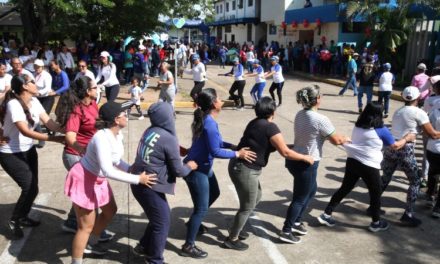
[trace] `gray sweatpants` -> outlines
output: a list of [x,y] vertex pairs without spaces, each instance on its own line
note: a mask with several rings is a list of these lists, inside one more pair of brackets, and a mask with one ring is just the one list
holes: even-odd
[[262,192],[259,180],[259,177],[261,173],[261,170],[257,170],[251,169],[247,167],[238,159],[231,159],[229,163],[228,169],[230,177],[236,189],[238,195],[240,206],[239,210],[235,216],[233,224],[230,230],[230,238],[236,238],[245,225],[250,215],[260,201],[262,196]]

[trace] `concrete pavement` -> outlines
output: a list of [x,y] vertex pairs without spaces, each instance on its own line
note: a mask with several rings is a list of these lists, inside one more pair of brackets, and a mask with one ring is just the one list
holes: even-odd
[[[303,219],[310,234],[302,237],[302,243],[295,245],[279,243],[277,237],[292,195],[293,178],[284,167],[284,159],[276,153],[272,154],[268,166],[264,168],[261,178],[263,198],[247,228],[251,235],[247,242],[251,249],[241,252],[223,249],[220,245],[226,236],[228,227],[238,207],[238,202],[234,188],[227,172],[228,160],[215,160],[214,167],[222,194],[209,211],[204,223],[210,228],[208,234],[199,237],[196,243],[210,254],[207,259],[197,260],[180,257],[178,252],[185,239],[186,228],[184,224],[192,212],[192,204],[188,189],[183,180],[177,179],[176,196],[168,196],[172,215],[172,222],[165,257],[166,263],[198,263],[337,263],[438,263],[440,255],[439,245],[440,241],[439,220],[431,219],[429,210],[424,207],[423,201],[418,201],[417,212],[423,223],[419,228],[411,229],[399,226],[399,219],[403,211],[406,195],[407,181],[402,172],[397,172],[393,181],[384,194],[382,201],[386,219],[392,224],[389,231],[376,234],[368,232],[367,227],[371,220],[365,214],[369,200],[367,191],[362,181],[337,209],[334,215],[339,224],[333,228],[319,226],[316,217],[322,212],[332,195],[340,185],[345,168],[346,155],[344,150],[327,142],[324,147],[324,157],[320,164],[318,180],[318,191]],[[62,232],[60,227],[70,207],[70,203],[63,193],[64,179],[66,173],[61,160],[62,146],[54,143],[49,143],[39,151],[40,191],[34,210],[42,222],[41,226],[26,231],[26,240],[11,241],[6,225],[19,194],[19,188],[4,171],[0,169],[0,212],[3,216],[0,221],[0,263],[69,263],[73,235]],[[111,252],[102,258],[88,257],[85,263],[144,263],[130,251],[141,236],[148,220],[131,194],[128,184],[111,181],[119,210],[108,230],[116,233],[115,239],[106,244]],[[358,114],[356,99],[352,96],[337,97],[339,88],[325,83],[319,83],[322,89],[323,100],[320,112],[330,118],[339,133],[350,135]],[[300,107],[296,102],[295,93],[299,88],[317,82],[288,76],[283,91],[283,105],[277,110],[275,121],[280,128],[287,142],[293,142],[293,117]],[[244,111],[236,111],[226,106],[218,118],[219,127],[225,141],[238,143],[246,125],[255,115],[249,107]],[[124,131],[126,161],[133,162],[139,138],[143,132],[150,124],[147,117],[144,121],[130,120],[129,125]],[[182,146],[190,146],[191,139],[192,108],[177,108],[176,131]],[[215,87],[222,99],[226,99],[228,90],[233,78],[216,76],[227,71],[210,65],[208,69],[208,81],[206,87]],[[187,101],[189,90],[193,87],[189,75],[180,80],[179,101]],[[155,101],[159,92],[150,88],[144,95],[146,103]],[[254,82],[253,78],[248,78],[245,90],[245,102],[251,103],[249,92]],[[400,106],[401,102],[391,101],[391,114]],[[264,93],[268,96],[268,86]]]

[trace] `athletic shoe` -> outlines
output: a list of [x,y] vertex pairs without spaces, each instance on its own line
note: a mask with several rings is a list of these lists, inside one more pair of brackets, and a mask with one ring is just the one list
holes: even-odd
[[411,217],[405,212],[402,216],[400,220],[402,223],[403,224],[409,227],[415,227],[419,226],[422,222],[422,221],[414,216]]
[[289,232],[290,233],[286,233],[282,231],[281,231],[279,235],[279,237],[280,241],[292,244],[296,244],[301,242],[301,238],[298,237],[293,235],[293,234]]
[[208,253],[204,251],[200,248],[194,245],[183,245],[181,250],[180,255],[186,257],[191,257],[197,259],[202,259],[207,257],[208,255]]
[[297,226],[298,225],[294,225],[291,229],[292,233],[303,235],[306,235],[308,232],[305,227],[303,223],[301,223],[301,224]]
[[8,222],[8,226],[14,236],[19,239],[20,237],[21,239],[24,235],[22,228],[19,224],[18,221],[12,220],[11,220]]
[[432,217],[436,218],[440,218],[440,207],[435,207],[433,210],[431,216],[432,214]]
[[143,120],[144,118],[144,116],[142,115],[137,119],[139,120]]
[[94,245],[87,244],[87,245],[83,252],[84,252],[84,254],[104,255],[107,253],[107,249],[102,246],[102,245],[98,243]]
[[238,239],[234,241],[235,240],[232,240],[228,237],[224,242],[222,246],[225,248],[232,249],[236,250],[241,251],[247,250],[249,247],[250,246],[242,242]]
[[383,117],[384,118],[388,118],[389,115],[388,114],[384,114]]
[[390,225],[389,225],[387,221],[383,220],[379,220],[379,223],[376,224],[372,222],[368,228],[371,232],[376,232],[388,230]]
[[68,220],[64,221],[63,225],[61,226],[62,230],[66,232],[75,234],[77,230],[77,222],[75,220],[67,219]]
[[336,225],[336,221],[331,217],[325,217],[324,214],[321,214],[318,218],[317,216],[318,221],[323,225],[328,225],[326,226],[332,227]]
[[239,240],[245,240],[249,238],[249,233],[242,230],[242,232],[241,230],[238,236]]
[[134,255],[141,257],[146,257],[145,249],[142,245],[138,243],[133,249],[132,247],[132,251]]
[[40,225],[40,221],[35,220],[30,218],[26,216],[27,217],[20,218],[18,221],[19,225],[23,227],[35,227]]
[[235,110],[240,111],[244,111],[244,107],[235,107]]
[[[373,215],[371,207],[368,207],[366,211],[366,214],[371,217]],[[386,212],[382,209],[380,209],[380,215],[384,215]]]
[[115,234],[108,232],[110,231],[104,230],[103,230],[98,240],[98,241],[102,243],[107,242],[113,239],[114,235]]

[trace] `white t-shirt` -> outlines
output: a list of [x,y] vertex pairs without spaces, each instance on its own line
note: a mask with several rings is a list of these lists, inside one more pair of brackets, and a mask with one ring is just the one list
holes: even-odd
[[62,52],[58,54],[58,58],[57,59],[61,65],[63,70],[66,68],[71,68],[71,69],[75,68],[75,65],[74,60],[70,52],[67,52],[65,53]]
[[54,55],[52,51],[51,50],[47,50],[46,52],[45,50],[45,54],[44,65],[47,67],[49,67],[51,61],[54,60]]
[[142,89],[138,86],[132,86],[129,91],[131,96],[131,100],[134,104],[139,105],[140,105],[141,101],[140,98],[142,93]]
[[91,71],[87,69],[85,73],[83,74],[82,72],[78,72],[75,77],[74,80],[75,82],[79,77],[83,76],[86,76],[93,80],[93,81],[95,80],[95,76],[92,71]]
[[40,74],[35,73],[35,83],[39,91],[40,96],[43,97],[48,96],[48,94],[52,91],[51,86],[52,88],[52,76],[47,71],[43,70]]
[[[171,72],[167,70],[165,73],[161,73],[160,76],[160,80],[163,81],[169,81],[173,76]],[[170,88],[174,89],[175,87],[174,88],[174,83],[172,84],[161,84],[161,89],[166,90]]]
[[[133,184],[139,184],[139,176],[125,172],[129,170],[129,164],[123,161],[122,157],[124,153],[123,138],[122,133],[119,133],[116,137],[110,129],[101,129],[92,138],[87,146],[86,154],[80,161],[83,167],[93,174],[102,177],[106,177],[120,181],[127,182]],[[115,166],[119,169],[118,171]]]
[[395,141],[387,127],[367,129],[360,128],[358,127],[354,127],[351,138],[352,142],[344,145],[348,157],[355,159],[365,165],[371,167],[378,169],[381,169],[381,163],[383,159],[383,155],[382,150],[383,145],[387,146],[391,145],[395,143]]
[[252,51],[248,51],[246,54],[246,59],[248,63],[252,63],[254,61],[255,57],[254,53]]
[[434,95],[436,96],[431,96],[425,99],[424,104],[424,109],[428,114],[429,115],[433,109],[434,108],[439,108],[440,106],[440,95]]
[[[430,121],[433,126],[434,129],[439,130],[440,130],[440,109],[434,109],[430,115],[429,116]],[[426,149],[430,151],[435,153],[440,154],[440,139],[435,139],[429,138],[427,144]]]
[[194,65],[192,69],[185,69],[185,73],[194,75],[193,76],[193,80],[199,82],[205,81],[206,72],[205,69],[205,65],[201,62],[200,62],[196,65]]
[[28,63],[25,66],[24,63],[29,60],[33,60],[34,58],[34,56],[30,55],[23,55],[19,57],[19,58],[23,64],[24,65],[24,69],[29,70],[27,71],[33,72],[35,71],[34,68],[33,62],[32,61]]
[[255,77],[255,82],[257,83],[261,83],[266,82],[265,78],[264,77],[265,73],[264,75],[264,70],[262,66],[260,64],[258,67],[253,69],[253,73],[254,73],[258,74]]
[[[33,139],[25,136],[21,134],[17,127],[15,123],[21,121],[27,122],[26,115],[20,103],[17,99],[11,99],[7,104],[7,108],[3,126],[3,134],[5,137],[9,137],[9,141],[6,145],[0,146],[0,152],[5,153],[12,153],[25,152],[29,150],[33,145]],[[33,97],[31,100],[31,106],[29,110],[31,117],[34,121],[34,126],[29,128],[34,130],[36,126],[40,123],[40,115],[46,112],[40,103],[37,98]]]
[[0,77],[0,92],[5,92],[5,87],[8,86],[10,87],[11,83],[12,76],[10,74],[6,73],[5,74],[3,77]]
[[383,72],[379,79],[379,91],[392,91],[393,86],[394,76],[391,72]]
[[397,141],[409,133],[418,133],[418,128],[423,125],[429,123],[429,118],[426,112],[419,108],[415,106],[403,106],[396,111],[393,116],[392,121],[392,134]]
[[115,85],[119,85],[119,81],[116,75],[116,71],[117,69],[115,63],[111,63],[102,67],[99,67],[98,72],[96,79],[96,83],[100,83],[98,82],[104,77],[104,81],[101,85],[108,87]]
[[284,82],[284,80],[282,72],[282,68],[280,64],[277,64],[271,67],[271,71],[274,72],[273,77],[274,84],[275,83],[279,83]]

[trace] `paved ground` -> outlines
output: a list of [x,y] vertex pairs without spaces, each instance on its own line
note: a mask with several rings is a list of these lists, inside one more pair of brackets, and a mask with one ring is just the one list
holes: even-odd
[[[346,156],[343,149],[325,143],[324,156],[319,168],[318,191],[316,197],[311,203],[304,220],[309,231],[300,244],[294,245],[278,243],[277,235],[283,223],[286,210],[292,195],[292,177],[284,167],[284,160],[277,154],[272,155],[268,166],[264,168],[261,179],[263,198],[250,222],[248,229],[252,234],[247,241],[251,247],[248,251],[240,252],[222,249],[220,245],[227,234],[227,228],[238,206],[236,194],[227,172],[227,160],[216,160],[214,167],[221,189],[221,196],[210,210],[205,222],[210,229],[209,233],[199,238],[196,244],[209,252],[209,257],[204,260],[195,260],[181,257],[177,254],[184,241],[186,222],[191,212],[192,204],[187,187],[182,180],[178,180],[175,196],[168,197],[172,210],[172,224],[165,255],[167,263],[274,263],[278,264],[289,263],[438,263],[440,256],[440,237],[439,220],[432,219],[422,201],[418,201],[417,212],[423,223],[419,228],[410,229],[399,226],[399,219],[403,210],[407,181],[401,172],[396,173],[394,180],[383,197],[383,207],[386,211],[385,217],[392,225],[388,232],[373,234],[366,229],[371,220],[364,214],[370,198],[362,182],[338,208],[334,216],[339,221],[335,228],[320,227],[315,219],[323,210],[331,196],[340,185],[344,170]],[[39,151],[40,181],[40,191],[33,213],[43,221],[40,227],[26,230],[26,238],[18,241],[11,241],[6,224],[19,193],[18,187],[4,172],[0,170],[0,214],[4,215],[0,221],[0,263],[69,263],[72,235],[63,233],[60,226],[70,206],[68,199],[63,194],[64,177],[66,173],[61,160],[62,146],[50,143]],[[140,237],[148,221],[132,195],[127,184],[111,181],[119,209],[108,230],[116,233],[115,239],[107,244],[111,252],[102,259],[88,257],[85,263],[142,263],[142,259],[132,255],[131,249]],[[340,133],[350,135],[357,116],[355,99],[349,93],[344,97],[335,96],[338,90],[334,85],[320,83],[324,96],[320,112],[330,118]],[[277,111],[275,120],[289,143],[293,138],[293,117],[300,108],[295,101],[294,93],[300,88],[313,83],[307,79],[287,78],[284,90],[284,103]],[[241,112],[226,107],[217,120],[224,139],[234,143],[238,143],[247,122],[255,116],[251,108]],[[126,159],[132,163],[139,138],[149,123],[148,118],[142,121],[132,120],[125,130]],[[184,146],[190,146],[190,127],[193,109],[180,108],[177,115],[177,130],[180,143]],[[216,88],[222,98],[227,98],[226,93],[231,83],[231,78],[216,76],[221,71],[215,65],[208,68],[208,86]],[[179,100],[185,100],[191,85],[191,79],[180,80]],[[157,100],[158,92],[151,89],[145,95],[147,103]],[[248,79],[245,101],[250,102],[249,92],[254,80]],[[390,108],[394,111],[401,103],[393,101]]]

